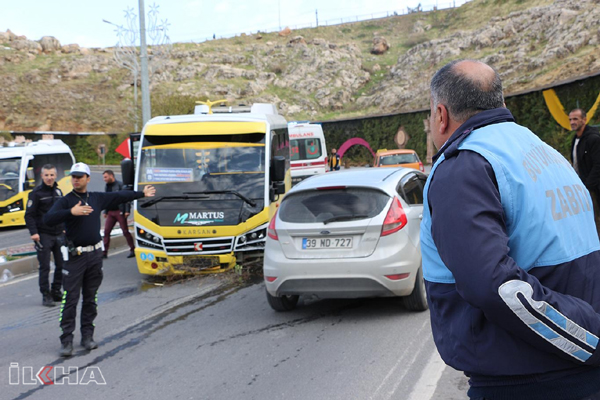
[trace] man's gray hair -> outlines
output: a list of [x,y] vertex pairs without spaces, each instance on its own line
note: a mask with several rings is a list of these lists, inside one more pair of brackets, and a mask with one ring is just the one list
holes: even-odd
[[436,72],[431,82],[430,88],[434,109],[439,104],[443,104],[448,110],[449,115],[457,122],[463,122],[481,111],[504,107],[504,102],[502,84],[499,74],[494,69],[494,76],[491,81],[473,79],[473,77],[456,70],[455,65],[462,61],[480,62],[475,60],[457,60],[449,63]]
[[587,114],[586,111],[580,108],[576,108],[572,110],[571,111],[569,114],[576,111],[579,111],[581,114],[582,119],[586,119],[587,118]]

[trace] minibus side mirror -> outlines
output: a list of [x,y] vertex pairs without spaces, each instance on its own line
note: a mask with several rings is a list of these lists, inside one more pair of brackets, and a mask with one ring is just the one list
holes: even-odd
[[121,161],[121,168],[123,183],[123,185],[129,189],[133,189],[134,181],[134,168],[132,160],[128,158]]
[[271,182],[283,182],[285,179],[286,169],[285,171],[286,162],[285,157],[281,156],[274,156],[271,165]]
[[278,200],[280,194],[285,194],[286,190],[285,186],[285,182],[281,181],[277,182],[273,182],[269,191],[270,199],[271,202],[274,202]]

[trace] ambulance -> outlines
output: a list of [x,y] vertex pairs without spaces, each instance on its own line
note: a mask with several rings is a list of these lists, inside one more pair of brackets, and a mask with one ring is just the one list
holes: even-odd
[[307,178],[315,175],[325,173],[328,168],[328,160],[325,140],[321,124],[312,124],[306,121],[300,122],[292,122],[288,123],[290,140],[292,186]]
[[44,165],[51,164],[57,168],[57,182],[60,189],[65,193],[70,192],[72,187],[69,175],[69,171],[75,160],[70,148],[60,140],[40,140],[38,141],[18,144],[11,141],[7,147],[0,147],[0,227],[19,226],[25,226],[25,213],[28,196],[32,189],[41,182],[41,170]]

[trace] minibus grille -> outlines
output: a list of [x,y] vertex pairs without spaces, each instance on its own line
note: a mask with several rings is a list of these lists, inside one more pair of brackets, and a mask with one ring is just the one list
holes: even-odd
[[234,237],[222,237],[220,238],[207,238],[185,239],[173,239],[165,238],[164,241],[165,248],[168,255],[191,255],[214,254],[223,254],[232,252]]

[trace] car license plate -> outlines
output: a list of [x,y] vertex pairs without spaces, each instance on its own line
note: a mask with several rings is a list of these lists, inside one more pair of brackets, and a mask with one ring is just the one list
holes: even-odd
[[218,256],[183,256],[182,260],[184,264],[173,264],[173,268],[176,270],[189,271],[197,271],[201,270],[215,267],[220,265],[220,261]]
[[352,248],[352,237],[332,237],[330,238],[302,238],[302,249],[311,250],[309,249],[314,249],[347,248]]

